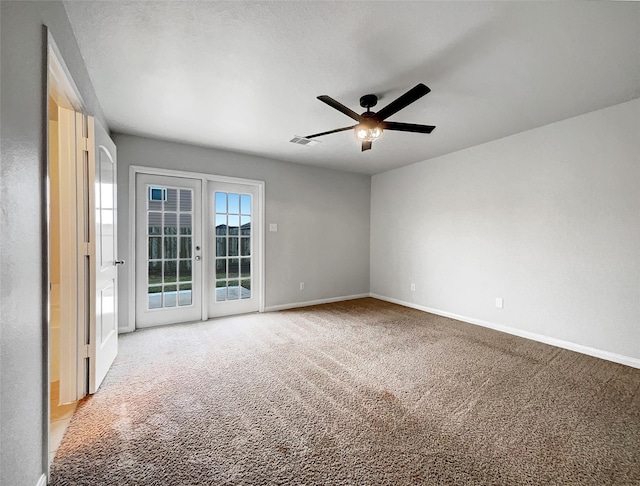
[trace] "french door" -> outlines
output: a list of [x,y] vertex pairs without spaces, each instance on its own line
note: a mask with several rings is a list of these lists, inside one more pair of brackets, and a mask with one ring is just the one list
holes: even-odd
[[201,180],[176,177],[138,174],[136,180],[136,203],[136,327],[143,327],[202,320],[202,297]]
[[260,274],[259,245],[261,230],[258,217],[259,197],[257,186],[210,181],[208,191],[209,223],[209,268],[208,317],[214,317],[259,311],[260,286],[261,282]]
[[193,321],[229,315],[260,311],[262,295],[261,254],[261,185],[257,185],[192,178],[137,173],[136,178],[136,328]]

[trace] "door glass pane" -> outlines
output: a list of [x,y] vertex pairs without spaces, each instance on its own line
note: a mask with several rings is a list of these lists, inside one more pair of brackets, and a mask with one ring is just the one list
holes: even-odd
[[230,300],[235,300],[239,299],[239,281],[237,280],[229,280],[227,290],[227,299]]
[[242,258],[241,261],[241,266],[240,271],[241,277],[249,277],[251,274],[251,259],[249,258]]
[[163,204],[161,200],[149,200],[148,203],[148,210],[153,211],[161,211],[162,209],[162,204]]
[[148,212],[148,235],[160,235],[162,227],[162,213],[158,212]]
[[229,237],[228,240],[228,255],[231,256],[238,256],[239,254],[239,247],[238,249],[239,242],[239,238],[237,237]]
[[226,215],[218,215],[218,213],[215,217],[215,226],[216,224],[215,233],[217,235],[226,235],[227,233],[227,219]]
[[226,211],[230,214],[238,214],[240,213],[239,204],[239,194],[229,193],[228,196],[228,211]]
[[239,275],[239,259],[235,258],[230,258],[228,264],[228,277],[231,278],[237,278]]
[[163,295],[164,297],[164,307],[175,307],[177,302],[177,286],[175,285],[164,286],[164,291]]
[[175,259],[174,261],[164,261],[164,283],[175,283],[177,276],[177,267]]
[[227,292],[226,281],[222,280],[223,281],[217,281],[216,284],[216,301],[226,301],[226,294]]
[[251,234],[251,220],[250,216],[241,216],[241,234],[247,236]]
[[226,272],[227,264],[227,260],[223,258],[221,259],[216,259],[216,279],[225,279],[227,276]]
[[223,213],[221,214],[227,213],[226,194],[227,193],[216,192],[215,195],[215,209],[216,213]]
[[216,256],[220,257],[221,256],[226,256],[227,252],[226,249],[227,239],[224,237],[217,237],[216,240]]
[[188,212],[192,211],[192,191],[187,189],[182,189],[184,190],[180,190],[180,205],[179,210],[182,212]]
[[164,212],[164,235],[177,235],[177,213],[170,213]]
[[177,189],[168,188],[167,191],[167,199],[164,204],[164,210],[167,211],[177,211],[178,207],[177,206]]
[[187,306],[192,304],[192,284],[184,284],[179,286],[179,290],[178,303],[179,306]]
[[246,194],[244,194],[240,196],[241,200],[241,214],[246,215],[250,215],[251,213],[251,196]]
[[157,287],[148,287],[148,308],[151,309],[162,308],[162,287]]
[[177,245],[178,237],[164,237],[164,259],[177,259]]
[[190,213],[180,213],[179,223],[180,233],[182,235],[191,235],[192,231],[192,218]]
[[241,279],[241,298],[244,299],[251,298],[251,280],[247,279],[243,279],[242,281]]
[[179,263],[179,283],[188,282],[192,282],[192,264],[191,260],[181,260]]
[[239,223],[240,221],[239,216],[235,215],[229,215],[228,218],[228,227],[229,235],[238,235],[239,233]]
[[149,242],[148,255],[149,259],[153,260],[162,258],[162,237],[149,237]]
[[161,284],[162,282],[162,261],[152,261],[148,263],[148,285]]
[[181,237],[179,241],[179,258],[191,258],[192,254],[192,241],[191,237]]
[[241,238],[241,256],[249,256],[251,253],[251,245],[250,238]]

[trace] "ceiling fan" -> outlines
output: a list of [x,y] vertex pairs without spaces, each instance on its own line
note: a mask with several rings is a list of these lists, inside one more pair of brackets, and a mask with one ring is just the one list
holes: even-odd
[[327,95],[321,95],[316,98],[358,122],[354,125],[324,132],[309,135],[303,138],[310,139],[355,128],[355,136],[362,144],[362,151],[371,150],[373,141],[381,137],[384,130],[420,133],[431,133],[436,126],[413,124],[409,123],[389,122],[385,120],[391,116],[430,92],[430,88],[420,83],[376,113],[369,110],[377,104],[378,98],[375,94],[366,94],[360,98],[360,106],[368,110],[360,115]]

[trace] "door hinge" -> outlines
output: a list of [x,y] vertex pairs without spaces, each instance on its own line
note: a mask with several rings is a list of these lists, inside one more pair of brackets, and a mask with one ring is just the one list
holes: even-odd
[[88,152],[89,150],[89,139],[86,137],[82,137],[81,148],[83,150]]
[[90,358],[90,345],[85,345],[84,348],[84,358]]
[[90,243],[88,242],[84,242],[82,243],[82,247],[83,255],[85,256],[89,256],[90,254]]

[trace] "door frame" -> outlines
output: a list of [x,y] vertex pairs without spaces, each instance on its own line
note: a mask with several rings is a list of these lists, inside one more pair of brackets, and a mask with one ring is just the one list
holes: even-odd
[[[264,249],[265,193],[265,182],[263,181],[181,170],[167,169],[135,165],[130,165],[129,174],[128,214],[129,218],[128,239],[128,258],[130,262],[128,280],[129,294],[134,297],[128,302],[128,326],[119,328],[121,332],[133,332],[136,328],[136,302],[138,297],[136,293],[136,205],[137,201],[136,184],[136,178],[138,174],[143,174],[176,177],[201,180],[203,189],[201,193],[202,210],[201,217],[203,248],[208,248],[205,243],[207,239],[206,232],[210,213],[210,209],[207,204],[208,191],[206,189],[208,182],[216,182],[231,183],[254,186],[258,188],[258,196],[260,207],[256,214],[261,230],[256,236],[257,249],[260,262],[259,264],[260,274],[259,278],[260,288],[258,295],[259,312],[265,312],[265,253]],[[209,264],[209,256],[206,250],[202,256],[203,279],[202,277],[202,310],[201,321],[208,321],[208,302],[209,282],[204,276]]]
[[[51,187],[50,134],[49,125],[49,96],[53,97],[57,104],[75,112],[76,117],[86,115],[86,106],[51,32],[47,27],[43,25],[43,31],[46,38],[45,57],[46,68],[45,87],[43,96],[44,110],[44,178],[43,239],[43,308],[44,312],[43,339],[46,344],[43,348],[43,368],[45,379],[43,394],[43,407],[42,460],[47,479],[50,475],[49,444],[51,419],[50,415],[51,379],[50,359],[52,354],[50,330],[51,322],[50,310],[52,303],[50,280],[51,280],[51,227],[52,223],[51,206],[52,202]],[[77,348],[74,358],[76,362],[76,383],[78,396],[84,396],[85,383],[88,379],[88,369],[80,365],[79,351]],[[84,342],[87,330],[76,320],[76,344],[74,348],[78,347],[77,343]],[[77,127],[73,126],[73,134],[77,137]],[[76,243],[77,234],[70,238]],[[76,186],[77,180],[68,181]],[[75,143],[72,148],[76,151]]]

